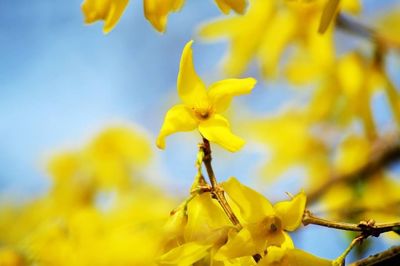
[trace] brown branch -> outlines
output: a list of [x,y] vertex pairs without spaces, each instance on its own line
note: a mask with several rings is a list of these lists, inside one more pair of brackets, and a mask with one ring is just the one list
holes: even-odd
[[372,28],[352,19],[349,17],[339,13],[336,19],[336,24],[338,28],[342,30],[352,34],[359,37],[367,39],[371,41],[384,48],[400,49],[400,43],[396,40],[388,36],[383,34]]
[[389,249],[379,253],[375,254],[363,259],[354,262],[349,265],[350,266],[378,266],[399,265],[400,259],[400,246],[396,246]]
[[400,222],[390,223],[376,223],[372,220],[368,221],[367,222],[363,221],[358,224],[339,222],[326,220],[318,217],[313,216],[313,214],[307,209],[304,214],[302,222],[305,226],[311,224],[317,225],[330,228],[349,231],[360,232],[360,234],[364,239],[370,236],[378,237],[380,234],[392,231],[400,231]]
[[203,149],[204,155],[203,162],[206,168],[207,172],[211,185],[211,193],[213,197],[217,200],[225,212],[232,223],[240,229],[242,228],[241,224],[228,203],[225,197],[223,189],[218,185],[211,163],[212,159],[211,154],[211,149],[209,141],[203,137],[203,145],[200,146],[200,149]]
[[361,179],[367,179],[375,173],[383,168],[400,159],[400,136],[398,132],[393,132],[382,137],[376,140],[372,147],[368,160],[359,168],[352,172],[347,174],[343,174],[333,173],[328,181],[316,189],[308,193],[307,192],[307,197],[308,203],[312,203],[318,200],[330,188],[334,185],[339,183],[352,182]]

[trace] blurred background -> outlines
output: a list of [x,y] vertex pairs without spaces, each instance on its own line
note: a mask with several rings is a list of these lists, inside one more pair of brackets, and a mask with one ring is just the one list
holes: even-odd
[[[154,143],[166,111],[178,100],[176,92],[176,80],[181,52],[185,43],[194,38],[194,61],[197,72],[208,84],[221,78],[220,63],[225,54],[227,42],[207,43],[200,40],[196,33],[200,24],[220,16],[220,12],[211,0],[201,1],[188,0],[181,12],[170,14],[166,34],[158,34],[144,18],[142,2],[132,0],[116,28],[107,35],[102,35],[102,24],[84,25],[79,1],[44,0],[31,2],[23,1],[1,0],[0,7],[0,200],[4,202],[26,202],[46,192],[52,183],[47,170],[47,162],[57,152],[81,147],[100,131],[110,125],[129,124],[148,134],[153,156],[151,165],[146,171],[152,182],[171,196],[182,199],[187,195],[195,173],[194,165],[199,137],[195,132],[176,134],[168,138],[166,151],[157,150]],[[281,182],[271,185],[260,181],[258,170],[268,153],[262,152],[255,142],[250,139],[242,151],[232,154],[215,146],[214,167],[219,180],[224,180],[233,175],[249,186],[255,187],[273,201],[285,198],[285,191],[295,193],[304,185],[305,173],[297,170],[287,172]],[[305,93],[282,80],[262,81],[253,64],[243,76],[253,76],[260,80],[251,95],[235,99],[233,110],[229,115],[239,122],[257,115],[272,114],[289,103],[301,100]],[[334,258],[340,254],[348,242],[348,238],[336,231],[311,226],[293,236],[297,246],[322,257]],[[379,1],[365,0],[359,20],[373,25],[375,19],[397,5],[395,0]],[[372,103],[375,117],[380,127],[389,129],[393,123],[384,99],[375,97]],[[389,59],[394,84],[400,85],[399,65],[398,59]],[[374,238],[372,251],[384,250],[392,242]],[[340,32],[336,37],[339,51],[352,45]],[[232,120],[233,132],[241,131]],[[251,138],[244,132],[240,132],[243,138]]]

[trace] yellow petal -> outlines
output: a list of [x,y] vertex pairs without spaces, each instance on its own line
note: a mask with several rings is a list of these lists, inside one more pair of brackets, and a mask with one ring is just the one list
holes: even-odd
[[163,124],[160,131],[159,135],[157,139],[157,146],[161,149],[165,149],[165,138],[169,135],[177,132],[184,131],[190,131],[196,128],[197,122],[190,109],[189,109],[184,105],[176,105],[171,108],[167,113]]
[[150,21],[154,28],[160,32],[164,32],[166,27],[168,16],[170,12],[177,11],[183,6],[184,0],[144,0],[144,13],[146,18]]
[[228,35],[232,35],[239,26],[241,26],[243,21],[240,18],[236,17],[227,17],[229,18],[219,19],[215,20],[207,23],[207,24],[201,26],[198,33],[201,38],[206,40],[217,39],[221,39]]
[[221,247],[215,255],[214,259],[218,260],[231,259],[246,256],[251,256],[257,253],[257,249],[255,245],[250,232],[247,228],[244,228],[237,233],[235,233],[229,237],[228,241],[225,245]]
[[283,201],[276,204],[274,206],[275,211],[277,216],[281,219],[282,223],[282,227],[286,230],[291,231],[295,230],[301,223],[305,208],[306,202],[306,196],[303,191],[301,192],[289,201]]
[[291,41],[297,32],[298,23],[290,12],[283,12],[283,11],[276,14],[268,23],[268,28],[264,35],[264,39],[260,42],[258,50],[258,57],[260,60],[262,72],[265,77],[275,77],[277,73],[278,67],[279,62],[288,45]]
[[237,96],[250,93],[257,81],[253,78],[245,78],[243,79],[227,79],[216,82],[210,86],[208,93],[209,98],[215,108],[216,112],[222,112],[226,110],[229,106],[231,101],[234,96]]
[[215,0],[216,3],[220,9],[224,14],[228,14],[232,8],[236,13],[242,14],[244,13],[246,6],[246,0]]
[[201,241],[205,239],[205,236],[209,236],[216,230],[223,227],[228,226],[232,224],[216,200],[213,200],[210,193],[204,193],[193,198],[188,205],[187,210],[188,221],[187,222],[184,233],[186,241]]
[[258,265],[264,266],[271,265],[286,265],[282,263],[284,259],[286,251],[286,250],[287,249],[274,246],[271,246],[267,248],[267,255],[259,261]]
[[259,261],[258,265],[263,266],[281,265],[300,266],[332,266],[332,261],[320,258],[308,253],[298,249],[289,249],[272,246],[267,248],[267,255]]
[[247,223],[256,223],[262,221],[266,216],[275,214],[273,208],[269,201],[262,195],[250,188],[242,184],[235,178],[231,177],[228,181],[222,183],[222,186],[228,195],[235,203],[240,209],[241,214]]
[[200,133],[207,139],[210,141],[218,144],[224,148],[232,152],[237,151],[241,149],[245,142],[239,137],[235,135],[230,131],[230,127],[228,122],[225,118],[220,115],[216,114],[205,120],[200,121],[199,128]]
[[130,0],[85,0],[82,5],[81,8],[85,18],[85,23],[91,23],[95,22],[99,20],[104,20],[104,24],[103,31],[105,34],[111,31],[115,26],[118,22],[124,11],[129,1]]
[[366,78],[365,63],[358,54],[354,53],[350,53],[341,58],[338,64],[337,69],[338,80],[340,85],[341,90],[349,97],[357,97],[362,90],[365,90],[365,82]]
[[189,242],[177,247],[162,255],[157,261],[162,265],[171,265],[184,266],[191,265],[207,255],[207,250],[213,245],[203,245],[199,243],[193,242]]
[[193,57],[191,48],[193,41],[189,41],[185,46],[183,50],[180,64],[180,68],[178,76],[177,85],[178,94],[184,103],[191,107],[200,107],[208,104],[208,98],[206,88],[204,84],[200,78],[195,71],[193,63]]
[[332,261],[331,261],[317,257],[304,251],[297,249],[287,249],[286,254],[287,259],[289,263],[288,265],[299,266],[307,266],[311,265],[316,266],[330,266],[332,265]]

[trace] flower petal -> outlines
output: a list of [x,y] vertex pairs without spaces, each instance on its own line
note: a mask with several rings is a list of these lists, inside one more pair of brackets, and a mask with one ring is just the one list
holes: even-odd
[[150,21],[154,28],[160,32],[164,32],[166,27],[168,16],[170,12],[179,11],[183,4],[185,0],[144,0],[144,13],[146,18]]
[[162,255],[157,261],[162,265],[173,265],[184,266],[191,265],[207,255],[207,250],[213,245],[205,245],[195,242],[189,242],[175,248]]
[[85,18],[85,23],[91,23],[95,22],[99,20],[105,20],[103,31],[105,34],[111,31],[115,26],[118,22],[124,11],[129,1],[130,0],[85,0],[82,5],[81,8]]
[[311,265],[316,266],[330,266],[332,265],[332,261],[315,256],[299,249],[287,249],[286,254],[287,262],[288,260],[288,265],[299,266],[307,266]]
[[262,221],[266,216],[275,214],[273,208],[270,202],[262,195],[250,188],[242,184],[235,178],[231,177],[228,181],[222,183],[222,186],[225,191],[240,209],[241,214],[247,223],[257,223]]
[[227,79],[216,82],[210,86],[208,93],[209,98],[217,112],[222,112],[226,110],[229,106],[231,101],[234,96],[237,96],[250,93],[257,81],[253,78],[246,78],[242,79]]
[[184,103],[191,107],[199,107],[199,102],[201,106],[208,105],[208,98],[206,88],[204,84],[195,71],[193,63],[193,59],[191,45],[192,47],[193,40],[190,40],[185,46],[183,50],[180,64],[180,68],[178,76],[177,85],[178,94]]
[[210,141],[216,143],[220,145],[224,148],[232,152],[240,150],[244,144],[244,140],[239,137],[235,135],[230,131],[230,127],[228,122],[225,118],[217,114],[209,118],[200,122],[199,126],[199,130],[204,137]]
[[185,241],[204,241],[206,236],[211,236],[216,230],[227,226],[231,226],[231,222],[227,217],[220,205],[218,205],[217,201],[213,200],[210,193],[202,193],[202,194],[195,196],[190,202],[187,207],[187,211],[188,219],[185,229],[184,235],[185,237]]
[[163,124],[160,131],[159,135],[157,139],[157,146],[161,149],[165,149],[165,138],[169,135],[177,132],[184,131],[190,131],[196,128],[197,122],[190,109],[189,109],[184,105],[176,105],[171,108],[167,113]]
[[246,228],[244,228],[238,232],[232,232],[232,236],[231,234],[226,244],[219,249],[215,255],[214,259],[219,260],[231,259],[246,256],[252,256],[258,252],[253,240],[250,231]]
[[242,14],[244,13],[246,6],[246,0],[215,0],[216,3],[220,9],[224,14],[228,14],[232,8],[236,13]]
[[288,231],[292,231],[296,229],[301,223],[305,208],[306,202],[306,196],[304,192],[301,192],[294,197],[294,198],[289,201],[284,201],[276,203],[274,206],[275,211],[277,216],[281,219],[283,228]]
[[267,256],[261,259],[257,265],[263,266],[278,265],[304,266],[310,266],[308,265],[319,266],[332,266],[332,261],[320,258],[306,252],[298,249],[277,247],[276,246],[272,246],[267,248]]

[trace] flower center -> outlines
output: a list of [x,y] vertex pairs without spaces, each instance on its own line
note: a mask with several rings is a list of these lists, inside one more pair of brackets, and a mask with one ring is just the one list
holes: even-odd
[[192,108],[192,109],[196,117],[200,120],[205,120],[209,118],[212,115],[213,111],[213,110],[212,106],[207,106],[197,107],[198,106]]
[[278,217],[274,216],[268,216],[263,220],[262,225],[263,223],[263,229],[268,233],[274,233],[282,230],[282,225],[281,221]]

